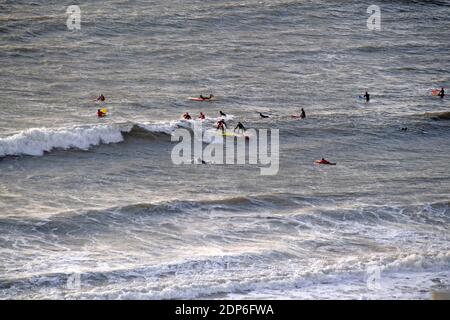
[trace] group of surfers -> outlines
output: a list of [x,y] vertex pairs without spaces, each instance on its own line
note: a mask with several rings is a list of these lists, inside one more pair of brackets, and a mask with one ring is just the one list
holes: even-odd
[[[223,135],[227,128],[227,124],[223,118],[227,115],[222,111],[218,111],[221,118],[217,121],[216,126],[217,130],[221,130]],[[246,129],[244,125],[239,121],[233,131],[240,133],[240,132],[245,133]],[[323,158],[314,162],[320,164],[334,165],[336,163],[333,163]],[[292,117],[304,119],[306,116],[305,110],[301,107],[300,115],[293,115]],[[211,94],[207,97],[200,94],[199,98],[203,101],[206,100],[210,100],[214,98],[214,94]],[[106,101],[105,95],[101,94],[94,102],[102,102]],[[97,117],[105,117],[106,113],[101,109],[97,109]],[[368,102],[370,101],[370,95],[367,90],[362,97]],[[443,86],[437,95],[438,96],[444,99],[445,93]],[[188,112],[183,114],[183,119],[188,120],[192,119]],[[203,112],[200,112],[198,119],[204,120],[207,118]],[[270,118],[270,116],[259,112],[260,118]],[[402,131],[406,131],[408,128],[402,128]]]

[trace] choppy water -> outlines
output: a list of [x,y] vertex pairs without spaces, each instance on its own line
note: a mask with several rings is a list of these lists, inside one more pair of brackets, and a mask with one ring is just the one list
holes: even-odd
[[[431,97],[430,89],[450,86],[450,1],[381,1],[382,31],[372,32],[366,26],[368,1],[165,1],[96,1],[80,4],[82,14],[81,31],[66,30],[66,1],[2,1],[0,12],[0,299],[40,298],[154,298],[430,298],[433,291],[448,290],[450,273],[449,233],[450,213],[450,111],[448,98]],[[228,113],[231,126],[241,119],[247,127],[280,129],[280,170],[277,176],[261,176],[257,165],[173,165],[169,156],[174,145],[169,135],[181,124],[180,114],[205,112],[211,127],[220,109]],[[107,97],[108,118],[96,119],[97,105],[91,102],[101,92]],[[208,103],[188,102],[187,97],[202,93],[214,92],[219,101]],[[337,166],[321,167],[312,163],[322,156],[337,162]],[[368,88],[373,98],[367,105],[356,98]],[[300,121],[289,118],[303,106],[308,118]],[[273,115],[271,119],[259,119],[259,111]],[[67,285],[79,278],[79,286]]]

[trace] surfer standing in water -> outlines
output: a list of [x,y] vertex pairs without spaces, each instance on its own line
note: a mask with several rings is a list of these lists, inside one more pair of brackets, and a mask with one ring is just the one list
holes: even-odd
[[106,99],[102,93],[95,101],[97,102],[100,101],[105,101]]
[[241,122],[238,122],[238,123],[234,129],[234,131],[238,130],[238,134],[242,129],[242,131],[244,134],[246,130],[244,126]]
[[370,101],[370,96],[368,92],[369,91],[366,91],[363,97],[367,100],[365,101],[368,102]]
[[441,99],[444,98],[445,94],[444,88],[442,87],[438,95],[439,95]]
[[226,133],[225,132],[225,128],[226,130],[227,126],[224,120],[222,119],[220,119],[217,123],[217,130],[221,129],[222,130],[222,134]]

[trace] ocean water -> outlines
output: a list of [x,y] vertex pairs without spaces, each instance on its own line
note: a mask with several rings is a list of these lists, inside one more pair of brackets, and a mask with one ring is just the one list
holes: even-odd
[[[430,96],[431,89],[450,86],[450,1],[377,1],[381,9],[381,31],[366,28],[368,1],[299,1],[293,0],[195,1],[191,0],[149,1],[92,1],[81,4],[81,30],[68,30],[66,10],[74,1],[1,1],[0,8],[0,299],[194,299],[217,298],[246,299],[431,299],[433,292],[450,290],[450,99]],[[240,120],[247,128],[280,130],[280,167],[277,176],[261,176],[259,165],[173,164],[171,135],[177,127],[193,125],[180,119],[183,112],[207,114],[206,126],[212,128],[220,110],[225,111],[231,128]],[[94,99],[102,92],[107,98],[108,117],[97,119]],[[197,103],[186,98],[213,92],[218,101]],[[313,161],[324,157],[338,163],[334,166],[317,166]],[[299,121],[290,117],[304,107],[307,118]],[[357,98],[369,89],[372,100],[366,103]],[[272,115],[262,120],[258,112]]]

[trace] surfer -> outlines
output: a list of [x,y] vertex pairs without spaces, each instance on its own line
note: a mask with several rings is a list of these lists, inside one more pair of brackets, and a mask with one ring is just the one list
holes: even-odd
[[238,122],[238,123],[234,129],[234,131],[238,130],[238,134],[242,129],[243,134],[246,130],[244,126],[241,122]]
[[440,99],[444,98],[445,94],[444,88],[442,87],[438,95],[442,98]]
[[103,117],[107,115],[100,109],[97,110],[97,116],[99,117]]
[[183,116],[184,119],[187,120],[191,120],[192,119],[188,112],[186,112]]
[[366,99],[366,102],[369,102],[370,98],[370,96],[368,92],[366,91],[363,97]]
[[306,116],[305,112],[303,108],[301,108],[301,111],[300,118],[304,119]]
[[96,100],[97,102],[100,101],[105,101],[106,99],[102,93]]
[[199,99],[205,100],[209,100],[213,98],[214,97],[213,94],[209,94],[211,95],[209,97],[205,97],[201,94],[199,97],[201,98]]
[[220,119],[217,123],[217,130],[221,129],[223,134],[225,133],[225,128],[226,130],[227,126],[224,120],[222,119]]
[[331,162],[323,158],[320,160],[318,160],[314,161],[318,164],[334,165],[335,165],[335,163],[331,163]]
[[220,116],[226,117],[226,114],[224,112],[220,111],[219,110]]
[[203,112],[200,112],[199,119],[204,120],[205,118],[205,116]]
[[260,112],[259,114],[261,118],[269,118],[269,116],[267,115],[265,115]]

